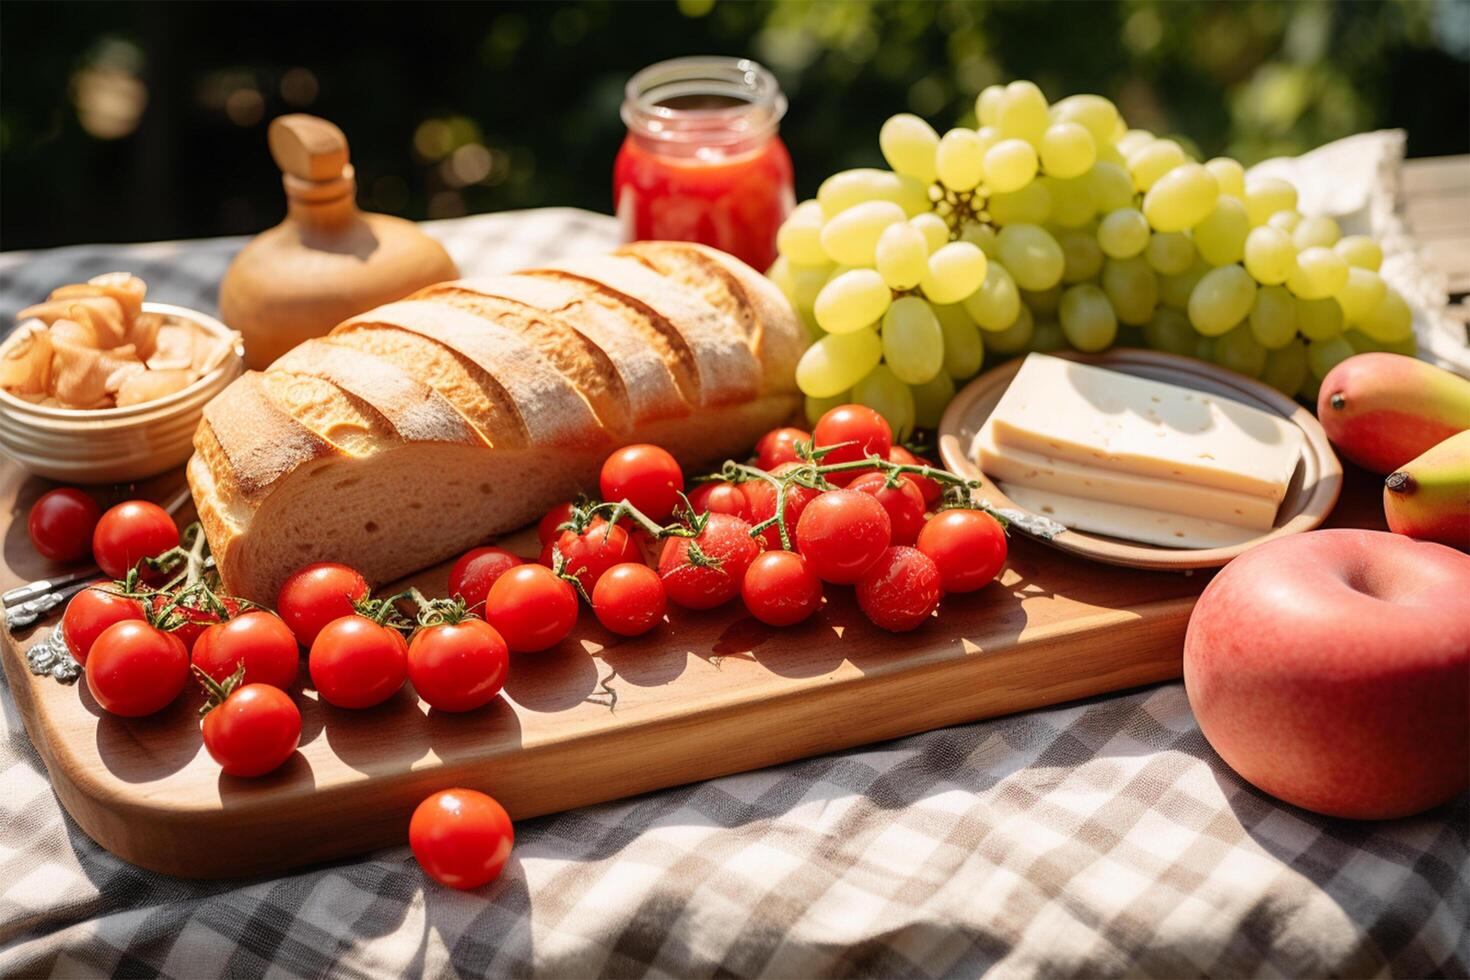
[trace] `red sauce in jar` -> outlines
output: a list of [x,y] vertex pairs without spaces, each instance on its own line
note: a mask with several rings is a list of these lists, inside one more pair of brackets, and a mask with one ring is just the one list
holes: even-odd
[[698,242],[726,251],[763,272],[774,262],[776,232],[795,202],[791,158],[776,131],[786,104],[772,75],[751,61],[721,58],[686,58],[660,63],[642,71],[630,81],[622,113],[629,130],[614,167],[614,197],[625,240],[677,240]]

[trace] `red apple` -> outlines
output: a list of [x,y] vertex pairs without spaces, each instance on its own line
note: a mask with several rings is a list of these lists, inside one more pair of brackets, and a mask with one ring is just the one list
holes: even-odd
[[1470,787],[1470,556],[1444,546],[1379,531],[1336,529],[1311,532],[1270,541],[1232,561],[1205,589],[1191,617],[1184,646],[1184,678],[1189,700],[1206,739],[1237,773],[1262,790],[1299,807],[1334,816],[1375,820],[1412,814],[1449,800]]

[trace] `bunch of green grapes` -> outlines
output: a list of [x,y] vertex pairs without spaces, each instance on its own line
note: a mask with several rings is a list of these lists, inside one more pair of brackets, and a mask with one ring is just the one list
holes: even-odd
[[1240,163],[1222,156],[1200,164],[1176,141],[1127,127],[1113,103],[1097,95],[1075,95],[1050,105],[1034,83],[989,86],[976,100],[977,129],[955,128],[941,136],[921,118],[903,113],[884,122],[878,141],[891,170],[861,169],[836,173],[792,213],[778,234],[779,258],[769,273],[803,317],[815,340],[796,370],[813,420],[836,402],[859,401],[883,413],[898,434],[935,425],[956,384],[979,371],[987,350],[997,355],[1070,349],[1093,352],[1121,343],[1196,356],[1265,381],[1287,394],[1313,399],[1320,379],[1344,358],[1366,349],[1414,353],[1412,315],[1406,300],[1379,277],[1382,249],[1367,235],[1342,236],[1335,220],[1299,214],[1296,189],[1276,177],[1247,178]]

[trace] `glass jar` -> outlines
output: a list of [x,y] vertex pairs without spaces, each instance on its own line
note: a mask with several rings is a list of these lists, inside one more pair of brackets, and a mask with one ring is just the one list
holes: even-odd
[[776,232],[795,202],[791,159],[777,132],[788,103],[771,73],[751,60],[709,56],[680,58],[658,63],[638,72],[628,83],[621,114],[629,130],[614,167],[614,201],[625,240],[678,240],[702,243],[729,252],[762,272],[774,262]]

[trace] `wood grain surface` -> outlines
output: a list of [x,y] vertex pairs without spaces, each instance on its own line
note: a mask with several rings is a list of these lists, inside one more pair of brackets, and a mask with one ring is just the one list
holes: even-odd
[[[939,616],[912,633],[892,636],[868,625],[846,589],[831,588],[828,605],[806,624],[782,631],[763,627],[734,605],[707,613],[673,612],[670,622],[642,639],[620,640],[602,630],[585,610],[573,637],[550,651],[516,658],[503,697],[465,716],[430,711],[408,688],[374,710],[347,711],[320,704],[311,690],[295,691],[304,718],[300,749],[279,772],[254,781],[224,776],[202,749],[195,712],[201,698],[192,690],[158,716],[128,721],[102,713],[82,682],[70,687],[29,674],[22,651],[55,621],[3,641],[5,673],[26,727],[48,768],[57,795],[84,831],[125,860],[171,875],[211,878],[276,872],[403,841],[413,807],[431,791],[459,784],[488,791],[521,819],[955,724],[1179,677],[1181,643],[1190,609],[1209,576],[1108,568],[1015,537],[1001,580],[979,592],[945,599]],[[0,463],[0,498],[7,503],[0,588],[58,571],[32,552],[23,523],[30,503],[49,487],[6,461]],[[1355,472],[1333,522],[1380,527],[1376,478]],[[113,495],[164,499],[182,480],[170,475]],[[433,594],[443,594],[448,571],[443,566],[412,579]],[[525,531],[509,543],[525,555],[535,538]]]

